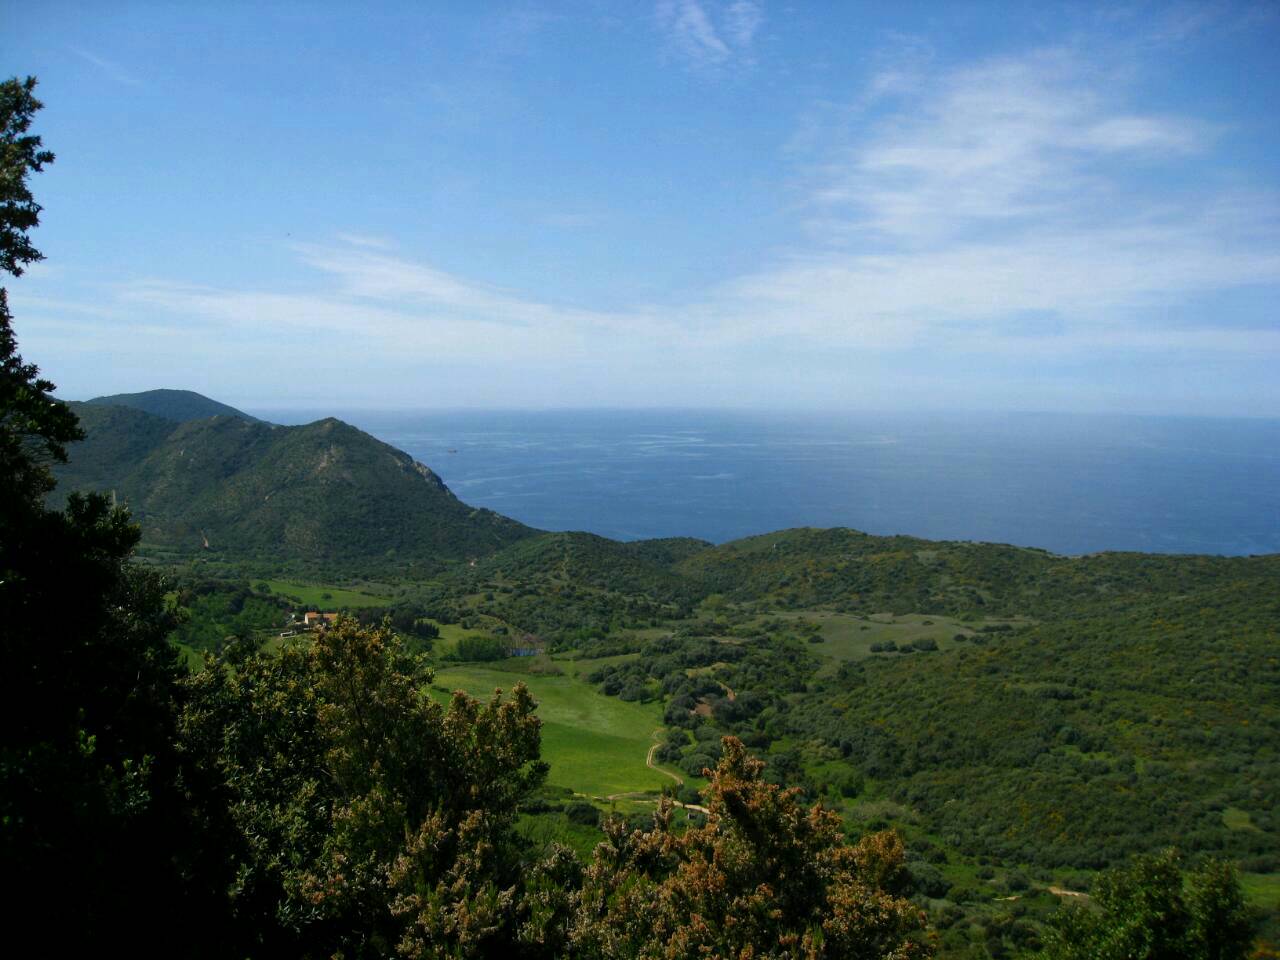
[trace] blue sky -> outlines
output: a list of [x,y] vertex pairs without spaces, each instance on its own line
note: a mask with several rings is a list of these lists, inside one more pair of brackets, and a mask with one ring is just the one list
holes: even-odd
[[46,210],[35,240],[48,259],[9,285],[22,350],[72,398],[165,386],[188,387],[245,407],[692,407],[1109,411],[1280,417],[1280,9],[1274,4],[799,4],[662,0],[656,3],[454,4],[10,4],[0,14],[0,52],[9,72],[40,77],[38,131],[59,159],[32,184]]

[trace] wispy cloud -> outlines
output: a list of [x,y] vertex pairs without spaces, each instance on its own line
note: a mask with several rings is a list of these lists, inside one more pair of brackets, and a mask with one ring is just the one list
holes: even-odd
[[[1144,110],[1119,80],[1077,49],[1053,49],[940,70],[926,55],[912,58],[909,79],[876,76],[796,141],[791,151],[811,240],[682,303],[600,311],[542,299],[482,278],[461,276],[378,237],[349,234],[291,248],[309,278],[305,294],[268,289],[229,289],[150,280],[125,283],[86,310],[30,297],[22,307],[55,336],[70,336],[67,325],[145,324],[156,332],[155,344],[264,357],[305,348],[332,358],[356,347],[366,368],[392,370],[411,364],[468,371],[450,382],[470,389],[478,369],[503,379],[589,384],[560,402],[662,402],[661,384],[685,402],[708,402],[709,383],[733,399],[745,376],[779,397],[861,396],[847,370],[863,358],[886,358],[874,375],[884,384],[926,381],[961,360],[972,372],[1031,363],[1039,370],[1066,370],[1106,360],[1140,365],[1147,357],[1209,369],[1280,360],[1280,329],[1273,323],[1247,326],[1220,324],[1210,310],[1172,316],[1183,301],[1234,291],[1280,291],[1280,196],[1242,176],[1218,176],[1231,132],[1193,118]],[[666,23],[707,64],[751,41],[759,25],[744,19],[737,33],[697,4],[672,3]],[[957,383],[958,397],[982,394],[972,378]],[[912,373],[888,369],[906,356]]]
[[350,246],[378,250],[390,250],[395,248],[395,242],[391,239],[375,235],[347,232],[339,232],[336,236],[339,241]]
[[117,82],[131,86],[136,86],[142,84],[139,79],[119,64],[78,47],[71,46],[66,47],[71,53],[94,66]]
[[1173,155],[1204,149],[1212,141],[1213,131],[1177,117],[1136,114],[1108,102],[1103,79],[1092,75],[1075,57],[1062,51],[1050,51],[1019,58],[1004,58],[939,76],[923,86],[869,136],[859,129],[842,142],[839,133],[830,144],[812,188],[811,201],[824,218],[879,241],[951,242],[971,231],[998,226],[1009,231],[1020,223],[1037,229],[1071,220],[1110,221],[1142,213],[1141,200],[1124,197],[1134,186],[1118,165],[1167,164]]
[[[1212,153],[1220,131],[1188,118],[1135,111],[1112,77],[1070,50],[1052,50],[989,61],[921,77],[909,87],[895,84],[896,105],[872,126],[858,110],[844,114],[847,126],[803,141],[812,158],[804,184],[813,235],[827,250],[794,253],[789,262],[731,283],[727,292],[744,303],[776,304],[779,313],[798,317],[821,338],[910,343],[923,348],[1029,351],[1040,338],[1057,351],[1182,349],[1190,344],[1227,351],[1243,349],[1242,338],[1220,334],[1206,316],[1199,332],[1160,329],[1160,308],[1190,294],[1280,282],[1280,196],[1215,184],[1205,166],[1189,186],[1178,186],[1188,160]],[[1022,333],[1018,319],[1047,313],[1062,321]],[[1274,349],[1276,337],[1258,337],[1253,347]],[[870,90],[886,86],[875,76]]]
[[742,51],[751,51],[758,30],[763,22],[764,16],[761,4],[747,0],[737,0],[726,9],[724,17],[725,31],[733,48]]
[[737,0],[727,5],[700,2],[696,0],[660,0],[656,8],[658,25],[672,48],[686,63],[696,68],[715,68],[734,62],[751,62],[756,34],[765,19],[762,4],[748,0]]

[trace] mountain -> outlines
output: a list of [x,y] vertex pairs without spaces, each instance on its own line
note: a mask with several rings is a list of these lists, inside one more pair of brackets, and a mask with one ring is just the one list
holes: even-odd
[[262,422],[232,407],[189,390],[157,389],[136,393],[111,395],[94,398],[85,402],[94,405],[103,405],[130,408],[175,422],[182,422],[204,419],[215,416],[231,416],[250,422]]
[[130,508],[143,530],[142,549],[152,554],[298,563],[309,566],[351,566],[424,570],[445,561],[484,556],[536,532],[518,522],[462,503],[429,468],[356,428],[332,418],[301,426],[275,426],[238,416],[217,415],[178,423],[133,407],[96,403],[72,404],[88,436],[70,448],[70,463],[57,469],[59,498],[74,490],[111,491]]

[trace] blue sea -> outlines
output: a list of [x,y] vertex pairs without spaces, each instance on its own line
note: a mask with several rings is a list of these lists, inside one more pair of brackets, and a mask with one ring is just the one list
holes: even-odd
[[876,534],[907,534],[933,539],[988,541],[1038,547],[1069,555],[1111,550],[1242,555],[1280,552],[1280,420],[1040,414],[778,414],[666,411],[432,412],[260,412],[276,422],[297,423],[336,414],[433,468],[461,499],[547,530],[585,530],[620,540],[687,535],[717,542],[795,526],[844,526]]

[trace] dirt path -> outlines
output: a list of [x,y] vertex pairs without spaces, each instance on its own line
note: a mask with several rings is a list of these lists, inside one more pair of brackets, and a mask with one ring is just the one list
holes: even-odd
[[661,733],[661,728],[654,730],[652,735],[655,741],[649,748],[646,757],[646,766],[674,780],[678,786],[682,786],[684,782],[683,778],[660,767],[653,761],[657,750],[661,744],[657,740]]
[[[683,778],[662,768],[655,763],[654,757],[661,743],[656,742],[661,733],[661,727],[652,732],[655,742],[649,747],[646,757],[646,766],[673,780],[677,785],[682,786],[684,782]],[[648,803],[658,803],[643,792],[633,791],[609,795],[602,799],[609,801],[624,799],[633,799]],[[697,811],[705,815],[710,813],[705,806],[694,804],[686,804],[676,800],[676,805],[688,810]]]
[[1047,888],[1050,893],[1060,897],[1072,897],[1076,898],[1089,899],[1089,895],[1085,893],[1052,886]]

